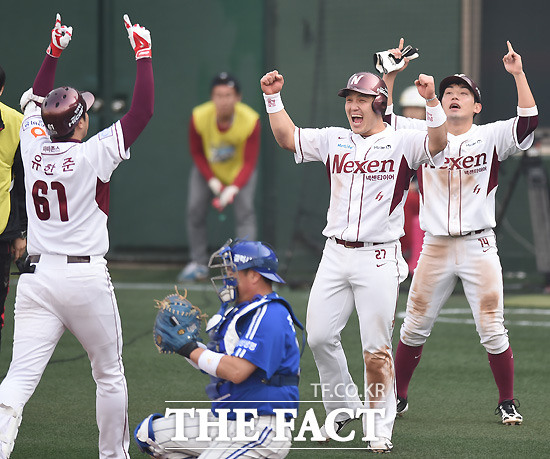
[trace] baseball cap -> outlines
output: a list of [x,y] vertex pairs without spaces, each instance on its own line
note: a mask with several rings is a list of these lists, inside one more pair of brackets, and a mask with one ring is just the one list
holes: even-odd
[[211,83],[211,90],[216,86],[221,85],[225,85],[234,88],[237,93],[240,94],[240,87],[239,83],[236,78],[227,72],[221,72],[214,77]]
[[455,74],[445,78],[440,82],[439,89],[439,98],[441,99],[446,88],[453,84],[466,85],[470,89],[474,96],[474,100],[479,103],[481,103],[481,93],[479,88],[477,84],[470,78],[464,74]]

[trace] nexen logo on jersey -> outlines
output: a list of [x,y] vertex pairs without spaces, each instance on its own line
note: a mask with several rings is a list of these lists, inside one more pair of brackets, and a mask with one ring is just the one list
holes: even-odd
[[394,172],[395,165],[394,160],[390,159],[384,160],[346,160],[350,153],[346,153],[340,159],[340,155],[336,154],[333,159],[332,168],[331,173],[351,173],[356,174],[379,173],[383,173]]
[[[476,168],[482,168],[479,170],[486,170],[486,167],[482,167],[487,165],[487,153],[481,153],[475,156],[471,155],[470,156],[450,157],[445,157],[444,164],[438,168],[440,169],[461,170]],[[433,166],[429,166],[427,167],[436,168]]]

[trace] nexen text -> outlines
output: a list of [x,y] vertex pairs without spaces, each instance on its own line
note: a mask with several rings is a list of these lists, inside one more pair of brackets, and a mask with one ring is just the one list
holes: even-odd
[[358,174],[373,173],[394,172],[395,163],[392,159],[384,160],[365,160],[361,161],[355,160],[347,160],[349,153],[345,153],[341,159],[339,155],[334,156],[331,173],[351,173]]
[[[474,167],[479,167],[487,164],[487,157],[486,153],[480,153],[480,154],[473,156],[450,157],[446,157],[443,165],[438,168],[440,169],[459,170],[466,169]],[[434,166],[430,166],[428,167],[435,168]]]

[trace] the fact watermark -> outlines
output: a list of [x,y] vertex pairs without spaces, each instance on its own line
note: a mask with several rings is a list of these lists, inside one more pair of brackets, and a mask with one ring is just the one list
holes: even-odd
[[[166,408],[165,416],[175,415],[175,434],[171,441],[188,441],[185,432],[186,419],[198,419],[199,435],[193,439],[199,441],[225,441],[242,442],[258,440],[260,432],[256,432],[252,435],[246,435],[247,428],[254,429],[254,423],[258,416],[256,409],[239,408],[231,409],[216,409],[214,414],[218,415],[215,420],[210,419],[211,409],[205,408]],[[321,433],[321,428],[318,422],[313,408],[308,408],[298,429],[296,423],[297,409],[274,409],[275,421],[275,431],[279,433],[274,437],[272,441],[284,441],[288,439],[284,434],[286,426],[295,434],[291,440],[297,442],[314,441],[321,442],[329,439],[341,442],[353,441],[356,433],[353,429],[344,438],[336,432],[335,421],[338,416],[345,415],[352,418],[357,418],[364,416],[366,431],[361,440],[365,442],[379,440],[375,433],[375,416],[385,416],[385,409],[359,408],[355,409],[341,408],[331,411],[324,420],[326,436]],[[230,421],[235,423],[236,429],[235,435],[229,437],[228,433],[229,413],[234,414],[235,419]],[[208,436],[210,427],[216,427],[216,437]],[[312,434],[306,438],[307,433]]]
[[[351,428],[344,437],[337,429],[336,421],[349,418],[356,419],[362,418],[362,434],[361,441],[366,442],[379,440],[376,434],[377,418],[386,416],[385,388],[383,384],[372,384],[365,387],[364,394],[359,394],[356,386],[343,384],[327,387],[319,383],[312,383],[314,400],[301,401],[300,418],[297,409],[289,408],[273,408],[274,431],[277,435],[273,438],[274,442],[289,440],[293,442],[324,442],[328,440],[339,442],[349,442],[355,440],[357,432]],[[186,425],[193,424],[194,440],[201,442],[247,442],[259,440],[260,432],[255,429],[255,423],[259,418],[257,409],[252,408],[219,408],[213,410],[209,408],[167,408],[164,416],[175,416],[175,431],[171,440],[175,442],[185,442],[189,440],[186,434]],[[359,402],[360,407],[352,408],[339,407],[329,410],[328,414],[316,412],[312,407],[303,410],[308,403],[324,403],[329,406],[331,402],[341,405],[347,401],[353,401],[352,406]],[[379,402],[362,405],[361,398],[371,401],[375,400]],[[288,431],[292,432],[292,438],[288,438]],[[198,425],[198,437],[195,433]],[[229,428],[230,422],[233,428]]]

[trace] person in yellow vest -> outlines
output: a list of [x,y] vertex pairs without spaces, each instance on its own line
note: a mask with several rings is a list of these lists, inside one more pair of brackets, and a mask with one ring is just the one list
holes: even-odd
[[[24,176],[19,143],[19,133],[23,117],[21,113],[0,102],[0,312],[0,337],[4,322],[5,301],[9,290],[10,270],[12,260],[18,260],[24,255],[26,248],[26,240],[27,218],[25,204],[25,197]],[[6,76],[2,67],[0,65],[0,97],[4,91]]]
[[190,175],[187,208],[187,227],[190,250],[190,261],[178,275],[178,282],[204,280],[208,278],[208,245],[206,224],[209,210],[211,206],[222,212],[228,205],[233,204],[236,227],[236,234],[238,238],[256,239],[256,219],[254,207],[254,197],[257,178],[256,166],[259,153],[260,139],[260,125],[259,114],[247,105],[241,102],[241,91],[238,81],[230,74],[223,72],[215,76],[211,84],[211,99],[193,109],[189,127],[189,147],[194,164]]

